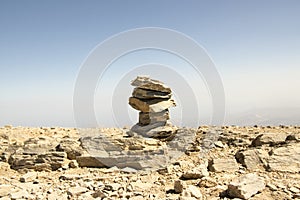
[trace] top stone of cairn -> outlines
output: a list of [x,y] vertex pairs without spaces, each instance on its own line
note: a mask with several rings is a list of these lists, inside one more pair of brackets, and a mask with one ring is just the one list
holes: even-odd
[[132,81],[131,85],[141,89],[144,89],[149,90],[162,92],[167,94],[171,94],[171,88],[170,88],[163,83],[157,80],[151,79],[147,76],[139,76],[134,80]]

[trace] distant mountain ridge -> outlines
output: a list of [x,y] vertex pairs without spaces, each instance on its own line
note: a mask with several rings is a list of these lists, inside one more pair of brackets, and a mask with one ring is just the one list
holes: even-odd
[[230,125],[252,126],[255,125],[265,125],[263,126],[270,125],[300,125],[300,107],[298,108],[260,108],[249,110],[249,111],[237,114],[227,115],[226,117],[225,124]]

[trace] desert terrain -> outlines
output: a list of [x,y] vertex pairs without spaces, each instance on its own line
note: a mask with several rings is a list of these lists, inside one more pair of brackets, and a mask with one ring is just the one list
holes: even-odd
[[[144,139],[136,135],[131,135],[128,128],[109,128],[97,129],[92,136],[85,136],[79,129],[73,128],[49,127],[15,127],[8,125],[0,128],[0,199],[104,199],[173,199],[191,200],[196,199],[208,200],[227,199],[248,199],[252,200],[267,199],[300,199],[300,126],[269,126],[265,127],[261,126],[246,127],[230,126],[215,127],[209,126],[201,126],[195,129],[178,127],[181,134],[190,131],[193,135],[193,139],[182,153],[167,163],[150,165],[139,160],[127,162],[129,160],[117,161],[115,167],[113,162],[106,166],[98,157],[104,156],[101,152],[108,150],[100,143],[104,140],[97,140],[99,131],[117,143],[113,145],[119,145],[122,151],[130,154],[119,154],[118,158],[130,155],[141,155],[145,152],[155,152],[172,141],[148,138]],[[114,155],[107,155],[108,159]],[[94,148],[89,149],[87,144]]]

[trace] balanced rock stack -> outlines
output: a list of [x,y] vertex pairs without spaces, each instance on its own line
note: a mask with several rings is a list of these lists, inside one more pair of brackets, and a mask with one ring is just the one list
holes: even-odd
[[171,125],[169,121],[169,108],[177,105],[172,98],[171,100],[172,93],[171,89],[163,83],[157,80],[153,80],[146,76],[139,76],[134,80],[132,81],[131,85],[135,87],[131,97],[129,99],[129,103],[134,109],[139,110],[139,122],[131,128],[131,131],[135,132],[143,136],[148,137],[162,139],[168,138],[172,136],[177,132],[177,128]]

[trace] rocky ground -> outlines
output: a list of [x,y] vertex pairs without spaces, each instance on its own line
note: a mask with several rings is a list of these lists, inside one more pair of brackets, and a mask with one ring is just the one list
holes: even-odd
[[[121,129],[113,128],[96,130],[92,135],[86,135],[74,128],[43,127],[37,128],[32,128],[5,126],[0,129],[0,199],[115,199],[180,199],[184,200],[201,199],[249,199],[253,200],[266,199],[300,199],[300,127],[296,126],[264,127],[242,127],[232,126],[216,127],[202,126],[197,129],[179,128],[179,135],[189,131],[194,135],[192,143],[186,148],[182,154],[178,151],[178,156],[163,167],[165,163],[152,161],[161,161],[162,155],[152,156],[158,152],[163,152],[166,147],[176,144],[176,149],[180,149],[181,140],[175,138],[174,141],[164,141],[147,138],[146,139],[130,133],[127,128]],[[147,155],[153,166],[143,158],[138,160],[139,155]],[[107,136],[106,140],[96,134],[100,131]],[[110,163],[107,168],[101,159],[96,158],[101,158]]]

